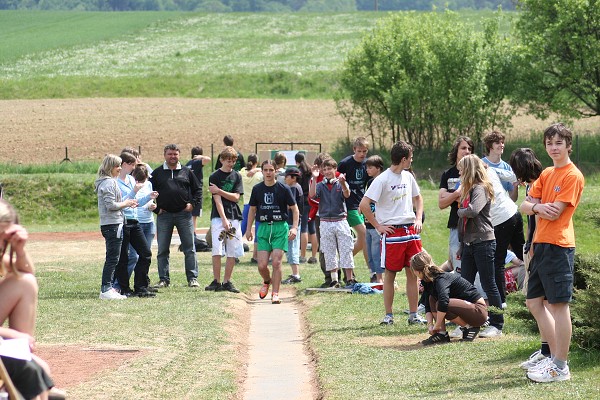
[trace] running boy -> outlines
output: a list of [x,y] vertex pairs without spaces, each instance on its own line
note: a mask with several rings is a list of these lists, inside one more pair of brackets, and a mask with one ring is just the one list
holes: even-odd
[[[536,382],[551,382],[567,380],[571,378],[567,361],[572,332],[569,303],[572,297],[573,287],[573,265],[575,249],[575,241],[572,217],[580,201],[584,185],[584,178],[582,174],[569,158],[572,148],[572,132],[561,123],[550,125],[544,132],[544,146],[554,165],[545,169],[533,184],[527,198],[521,205],[521,210],[529,215],[535,214],[538,219],[533,241],[534,255],[531,260],[526,304],[537,322],[541,337],[547,339],[552,357],[546,357],[528,370],[527,377]],[[547,306],[543,303],[547,298]]]
[[350,190],[346,182],[344,173],[335,178],[337,162],[331,158],[323,160],[322,167],[324,178],[320,183],[314,184],[320,173],[319,166],[313,166],[313,178],[309,186],[309,197],[319,199],[320,239],[320,248],[324,256],[326,269],[330,273],[331,279],[330,287],[336,288],[340,286],[338,280],[338,252],[340,258],[339,263],[346,273],[346,282],[348,286],[356,284],[353,276],[354,262],[352,253],[353,247],[353,240],[347,218],[346,206],[344,200],[350,196]]
[[[227,291],[235,293],[240,293],[231,281],[233,270],[235,263],[235,258],[243,256],[243,247],[241,227],[242,213],[238,205],[239,198],[243,193],[243,187],[242,178],[239,172],[232,169],[238,158],[238,153],[233,147],[227,146],[221,152],[219,158],[222,166],[211,174],[209,180],[209,190],[212,195],[211,225],[212,241],[212,263],[214,280],[204,289],[208,291]],[[222,285],[220,280],[221,276],[221,255],[226,255],[226,265]]]
[[[368,220],[382,236],[381,256],[382,263],[385,267],[384,282],[384,303],[386,315],[382,321],[381,325],[389,325],[394,323],[393,315],[394,283],[397,271],[406,270],[406,290],[409,306],[408,324],[425,324],[426,320],[417,314],[418,300],[418,279],[409,267],[411,257],[422,250],[420,234],[422,226],[423,202],[419,187],[412,173],[406,170],[410,168],[413,157],[412,147],[404,141],[399,141],[392,146],[391,153],[392,166],[374,179],[364,196],[360,204],[360,209]],[[370,202],[376,202],[376,216],[371,210]]]
[[[295,200],[289,187],[276,180],[275,161],[267,160],[262,163],[261,169],[264,177],[264,181],[255,185],[252,190],[249,204],[248,221],[245,236],[251,242],[253,238],[252,228],[256,214],[260,223],[256,234],[258,238],[258,270],[263,280],[263,284],[259,292],[259,296],[262,300],[267,296],[271,283],[273,287],[271,300],[273,304],[281,303],[278,294],[282,276],[281,265],[283,254],[288,248],[288,241],[295,239],[298,234],[299,213]],[[288,227],[287,218],[291,210],[292,217],[292,226]],[[273,272],[271,276],[268,266],[269,258],[272,259]]]

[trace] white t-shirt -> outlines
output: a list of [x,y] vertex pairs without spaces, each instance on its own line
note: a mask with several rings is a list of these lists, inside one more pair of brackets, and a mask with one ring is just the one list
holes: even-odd
[[379,223],[383,225],[396,225],[413,224],[415,221],[415,214],[413,210],[413,203],[412,199],[420,194],[420,190],[414,177],[409,171],[403,170],[400,174],[392,172],[389,168],[373,180],[365,195],[367,197],[376,203],[376,218]]
[[494,193],[494,200],[491,205],[490,210],[490,215],[492,224],[494,227],[506,221],[516,214],[518,207],[512,200],[504,188],[501,182],[496,169],[494,168],[487,168],[488,178],[493,185]]

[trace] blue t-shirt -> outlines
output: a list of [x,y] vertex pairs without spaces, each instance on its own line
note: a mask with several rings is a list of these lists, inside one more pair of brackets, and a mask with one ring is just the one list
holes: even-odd
[[[482,160],[483,161],[488,165],[494,168],[510,171],[512,172],[512,169],[509,164],[502,160],[501,159],[499,163],[494,163],[490,161],[487,157],[483,157]],[[510,193],[514,190],[514,185],[510,182],[500,180],[503,187],[506,191]]]
[[263,182],[254,185],[250,198],[249,205],[256,207],[256,220],[262,223],[288,221],[288,206],[296,205],[296,201],[289,186],[278,182],[271,186],[268,186]]
[[352,155],[343,159],[338,165],[337,171],[345,174],[347,184],[350,190],[350,196],[345,200],[346,206],[348,210],[358,210],[360,202],[364,196],[366,183],[369,177],[366,171],[366,166],[365,161],[357,162]]

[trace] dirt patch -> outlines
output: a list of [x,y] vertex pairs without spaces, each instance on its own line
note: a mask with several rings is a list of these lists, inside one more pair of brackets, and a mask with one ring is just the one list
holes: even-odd
[[[202,145],[206,154],[211,155],[210,147],[213,143],[216,151],[221,151],[223,135],[230,134],[235,137],[235,146],[245,154],[255,151],[255,142],[307,142],[322,143],[325,151],[339,137],[346,134],[346,122],[336,114],[334,102],[329,100],[209,99],[152,98],[128,99],[9,100],[1,102],[3,117],[0,121],[0,137],[4,150],[0,155],[0,162],[30,163],[49,163],[62,161],[67,146],[69,158],[74,161],[99,161],[107,153],[119,152],[125,145],[141,147],[145,161],[162,162],[163,147],[169,143],[178,143],[182,149],[184,159],[188,157],[191,146]],[[309,150],[319,150],[313,146],[299,146]],[[259,149],[267,150],[268,146]]]
[[128,348],[104,347],[96,347],[84,348],[74,345],[52,345],[46,346],[42,345],[37,347],[36,354],[49,364],[52,371],[52,377],[56,386],[59,388],[65,389],[86,381],[90,379],[97,374],[108,368],[113,369],[125,364],[131,360],[143,355],[145,351],[140,349]]
[[[348,130],[346,122],[337,114],[333,100],[214,99],[150,98],[92,99],[0,100],[3,116],[0,120],[0,139],[4,150],[0,155],[0,162],[21,163],[54,163],[63,160],[67,146],[69,158],[74,161],[100,161],[104,154],[118,152],[126,145],[141,148],[145,160],[154,163],[162,161],[163,148],[166,143],[177,143],[182,147],[183,158],[187,159],[191,146],[202,145],[206,154],[211,154],[211,144],[217,152],[221,149],[223,135],[230,134],[234,136],[236,146],[245,154],[255,151],[255,142],[302,142],[321,143],[324,151],[330,151],[338,138],[348,136],[353,137],[358,134]],[[528,137],[531,132],[540,132],[550,123],[528,116],[513,117],[514,127],[506,132],[509,136]],[[598,131],[600,116],[578,121],[573,125],[577,134],[590,134]],[[298,145],[296,149],[318,150],[313,146]],[[258,150],[267,150],[270,146],[261,146]]]

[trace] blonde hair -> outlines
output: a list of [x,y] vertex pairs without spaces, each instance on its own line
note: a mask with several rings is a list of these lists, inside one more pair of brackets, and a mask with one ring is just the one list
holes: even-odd
[[112,177],[111,172],[113,168],[122,165],[122,160],[120,157],[113,154],[107,154],[104,158],[98,170],[97,174],[98,178],[107,177]]
[[424,250],[411,257],[410,262],[410,267],[413,272],[419,272],[423,273],[423,279],[427,282],[432,282],[439,275],[446,272],[439,267],[435,265],[432,258],[430,254]]
[[235,161],[238,157],[238,153],[237,152],[234,148],[230,146],[226,146],[221,152],[219,156],[220,160],[224,161],[227,160],[231,159]]
[[486,167],[483,161],[476,154],[471,154],[464,157],[458,162],[457,167],[459,170],[461,175],[462,193],[460,199],[461,203],[465,200],[474,186],[478,184],[484,187],[484,191],[487,193],[487,197],[492,201],[494,200],[494,192],[492,184],[489,180]]
[[361,137],[356,137],[353,143],[353,149],[363,147],[368,149],[369,147],[369,142],[366,138],[361,136]]
[[[0,225],[5,229],[11,225],[18,223],[18,216],[15,210],[6,200],[0,199]],[[6,271],[5,268],[4,257],[9,246],[8,242],[4,240],[4,242],[0,244],[1,248],[0,253],[0,275],[5,275]],[[9,268],[9,272],[19,275],[19,272],[13,262],[13,251],[11,247],[9,254],[9,260],[8,264]]]

